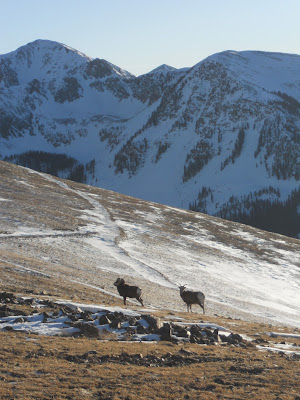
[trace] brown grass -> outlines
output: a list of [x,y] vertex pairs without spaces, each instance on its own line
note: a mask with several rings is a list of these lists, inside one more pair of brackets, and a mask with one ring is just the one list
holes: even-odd
[[[1,399],[29,400],[34,399],[169,399],[276,399],[297,400],[300,378],[299,361],[276,354],[258,351],[252,348],[246,349],[213,346],[187,345],[183,347],[168,343],[153,344],[118,342],[105,342],[96,340],[50,337],[45,337],[11,332],[0,334],[1,345],[0,350],[1,365],[0,370],[1,387],[0,392]],[[197,359],[198,362],[181,366],[139,366],[123,361],[124,354],[137,355],[141,358],[151,356],[162,358],[171,355],[181,357],[182,360]],[[116,356],[109,360],[108,356]],[[107,356],[107,362],[103,356]]]
[[[43,400],[128,399],[230,399],[299,400],[300,378],[299,358],[265,351],[259,351],[252,342],[245,348],[231,347],[218,345],[212,346],[189,344],[178,345],[167,342],[156,343],[118,342],[116,336],[104,332],[100,340],[83,338],[49,337],[10,331],[12,332],[0,332],[0,398],[12,400]],[[19,273],[2,263],[1,268],[1,276],[6,276],[6,284],[1,282],[0,291],[11,291],[21,294],[31,293],[35,296],[53,299],[57,296],[69,297],[81,302],[92,302],[122,305],[120,300],[78,284],[73,286],[59,280]],[[208,321],[224,326],[232,331],[247,335],[255,339],[279,342],[281,338],[270,338],[266,333],[274,330],[287,332],[285,328],[253,323],[208,315],[191,314],[163,310],[153,313],[158,317],[165,319],[183,318],[187,321]],[[168,358],[178,359],[180,365],[158,365]],[[300,340],[291,338],[284,341],[300,345]],[[10,307],[23,309],[28,306],[11,305]],[[288,331],[299,333],[295,328]],[[143,365],[137,365],[140,359]],[[42,288],[45,294],[40,294]]]

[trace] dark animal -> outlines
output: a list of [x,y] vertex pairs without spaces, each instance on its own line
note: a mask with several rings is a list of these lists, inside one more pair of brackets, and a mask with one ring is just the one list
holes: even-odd
[[205,299],[205,295],[202,292],[198,291],[199,292],[191,291],[186,289],[185,285],[181,286],[179,286],[180,291],[180,295],[183,300],[187,305],[187,310],[189,313],[189,308],[192,313],[192,304],[198,304],[203,310],[203,314],[205,314],[204,303]]
[[141,292],[142,292],[140,288],[136,286],[131,286],[125,283],[124,279],[120,278],[118,278],[114,283],[115,287],[116,286],[119,293],[123,298],[124,300],[124,305],[126,305],[126,298],[128,297],[137,299],[144,306],[143,301],[141,297]]

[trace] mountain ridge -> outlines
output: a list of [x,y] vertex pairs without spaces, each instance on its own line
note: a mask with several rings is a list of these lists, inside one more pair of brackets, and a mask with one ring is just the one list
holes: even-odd
[[[0,158],[18,163],[19,154],[31,151],[42,151],[55,154],[63,153],[76,160],[81,171],[77,178],[86,183],[169,205],[193,209],[228,218],[255,220],[264,207],[270,209],[279,202],[287,210],[287,203],[299,203],[300,153],[300,56],[288,54],[251,51],[237,52],[230,50],[210,56],[191,68],[177,69],[163,65],[146,74],[136,77],[105,60],[89,58],[76,50],[55,42],[38,40],[6,55],[0,56]],[[31,48],[38,49],[35,63],[24,65],[24,58]],[[292,220],[300,218],[295,205],[288,212]],[[58,171],[58,176],[67,177],[67,171]],[[291,235],[298,236],[293,227]]]

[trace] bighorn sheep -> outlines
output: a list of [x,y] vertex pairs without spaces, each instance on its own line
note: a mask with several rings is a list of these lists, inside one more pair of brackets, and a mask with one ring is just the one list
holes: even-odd
[[205,313],[204,304],[205,296],[202,292],[198,291],[199,292],[191,291],[186,289],[185,285],[181,286],[179,286],[180,291],[180,295],[183,300],[187,305],[187,309],[188,313],[190,308],[191,312],[192,312],[192,304],[199,304],[201,308],[202,306],[203,312],[204,315]]
[[115,287],[116,286],[119,293],[123,298],[124,300],[124,305],[126,305],[126,297],[138,299],[137,300],[142,304],[143,307],[143,301],[141,297],[141,290],[139,287],[135,286],[131,286],[125,283],[124,279],[120,278],[118,278],[114,283]]

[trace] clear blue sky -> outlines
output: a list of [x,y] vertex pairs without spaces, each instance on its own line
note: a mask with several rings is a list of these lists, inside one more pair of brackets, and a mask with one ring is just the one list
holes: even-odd
[[226,50],[251,50],[274,51],[300,54],[300,0],[84,0],[0,0],[1,17],[0,22],[0,54],[8,53],[29,42],[39,39],[48,39],[64,43],[94,58],[103,58],[136,75],[148,72],[162,64],[167,64],[177,68],[190,67],[212,54]]

